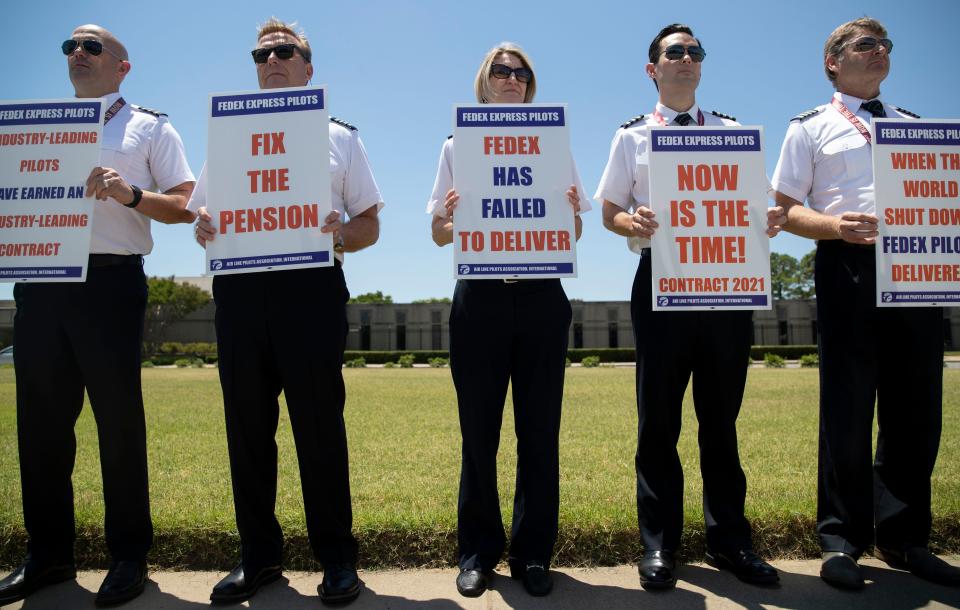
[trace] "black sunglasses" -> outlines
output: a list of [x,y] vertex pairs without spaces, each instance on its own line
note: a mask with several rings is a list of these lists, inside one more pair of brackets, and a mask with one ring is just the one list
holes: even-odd
[[88,54],[94,56],[99,56],[104,51],[118,59],[124,60],[115,53],[111,51],[107,48],[99,41],[91,39],[78,40],[72,39],[68,39],[63,42],[61,46],[63,54],[68,56],[74,53],[78,47],[82,47],[83,51]]
[[668,60],[681,60],[688,54],[693,62],[698,63],[702,62],[706,55],[706,51],[701,47],[697,45],[686,46],[677,44],[668,46],[660,53],[666,56]]
[[518,68],[512,68],[503,64],[493,63],[490,69],[490,75],[498,79],[504,80],[509,79],[511,75],[514,75],[517,81],[523,83],[529,83],[533,77],[533,73],[530,69],[522,67]]
[[878,45],[883,46],[888,54],[892,52],[893,46],[893,42],[887,38],[878,39],[873,37],[863,37],[856,40],[849,41],[842,46],[852,46],[854,51],[860,53],[874,51]]
[[255,49],[251,52],[254,62],[258,64],[262,64],[267,62],[271,53],[274,53],[279,60],[287,60],[292,58],[295,51],[299,52],[297,45],[290,43],[286,43],[270,47],[263,47]]

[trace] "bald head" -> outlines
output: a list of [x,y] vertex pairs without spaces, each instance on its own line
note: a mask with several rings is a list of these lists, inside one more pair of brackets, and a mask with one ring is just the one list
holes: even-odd
[[88,51],[82,44],[78,44],[67,56],[69,75],[77,96],[83,98],[102,97],[118,91],[121,83],[131,69],[126,48],[111,32],[97,25],[90,24],[77,27],[70,36],[72,40],[82,43],[89,40],[99,42],[103,47],[98,54],[99,46]]
[[126,49],[123,45],[111,32],[100,26],[93,24],[88,24],[77,27],[73,32],[72,38],[79,40],[87,38],[92,38],[98,40],[112,53],[120,60],[128,60],[128,54]]

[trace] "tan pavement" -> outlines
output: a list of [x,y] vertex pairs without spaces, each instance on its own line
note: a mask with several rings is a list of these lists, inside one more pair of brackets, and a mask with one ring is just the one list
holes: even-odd
[[[641,590],[635,566],[604,568],[562,568],[555,571],[555,590],[546,598],[532,598],[502,570],[494,577],[491,589],[480,598],[469,599],[459,596],[455,587],[456,569],[426,569],[361,571],[366,587],[356,602],[348,606],[351,610],[376,609],[425,609],[429,610],[507,608],[579,609],[664,608],[680,610],[710,608],[801,608],[805,609],[838,608],[843,610],[901,608],[960,608],[960,590],[927,583],[903,572],[893,570],[873,558],[861,561],[868,584],[863,592],[847,592],[832,588],[819,580],[819,561],[779,561],[774,563],[781,572],[781,585],[767,588],[742,584],[731,575],[702,564],[686,564],[679,569],[676,590],[654,593]],[[121,607],[125,610],[183,610],[209,607],[209,590],[226,572],[161,572],[150,572],[150,581],[143,596]],[[246,603],[225,608],[295,609],[321,608],[316,589],[321,573],[288,572],[282,580],[266,587]],[[69,609],[93,608],[93,597],[105,573],[83,571],[76,582],[62,583],[37,592],[27,600],[8,607],[31,610],[60,608]],[[950,562],[960,565],[960,557],[952,557]]]

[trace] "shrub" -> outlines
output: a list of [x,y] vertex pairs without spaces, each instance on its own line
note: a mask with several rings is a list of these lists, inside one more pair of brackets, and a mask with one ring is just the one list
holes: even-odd
[[401,368],[413,368],[415,360],[415,356],[412,354],[405,354],[399,357],[398,361]]
[[186,368],[192,366],[193,361],[189,358],[179,358],[175,360],[174,365],[178,368]]
[[392,361],[388,361],[384,363],[383,362],[383,367],[386,368],[395,368],[397,364]]
[[565,361],[565,367],[570,367],[572,363],[570,358],[566,356]]
[[817,351],[817,345],[755,345],[751,347],[751,355],[754,359],[759,360],[764,358],[765,354],[770,353],[778,355],[786,359],[799,359],[802,355],[812,353]]
[[435,368],[441,368],[445,367],[449,364],[448,359],[439,357],[431,358],[428,362],[430,367]]
[[600,356],[585,356],[581,362],[581,366],[589,368],[598,367],[600,363]]
[[362,357],[358,358],[352,359],[345,362],[345,368],[366,368],[366,360]]
[[773,353],[765,353],[764,356],[764,361],[765,367],[770,368],[785,368],[785,361],[783,357]]
[[156,365],[150,360],[146,360],[141,363],[141,368],[152,368]]
[[800,357],[800,366],[804,368],[811,368],[818,367],[819,363],[818,354],[806,354]]

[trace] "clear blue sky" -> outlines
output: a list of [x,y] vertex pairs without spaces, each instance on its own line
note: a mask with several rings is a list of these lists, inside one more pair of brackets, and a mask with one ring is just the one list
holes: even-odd
[[[954,0],[858,1],[640,3],[633,1],[463,3],[446,0],[361,0],[333,2],[213,2],[173,0],[151,3],[105,1],[59,2],[3,2],[7,56],[0,93],[2,99],[70,97],[73,93],[59,46],[76,25],[93,22],[112,30],[129,48],[133,69],[120,90],[128,101],[167,112],[183,138],[191,167],[198,174],[206,155],[206,102],[208,93],[257,88],[251,56],[257,24],[272,15],[301,23],[314,49],[315,84],[328,84],[330,112],[358,126],[385,201],[380,242],[367,250],[347,257],[346,276],[353,295],[380,289],[398,301],[452,295],[452,247],[438,249],[429,238],[429,218],[423,211],[432,187],[442,142],[451,131],[451,105],[472,100],[472,80],[485,51],[502,40],[516,41],[530,53],[538,73],[538,101],[569,103],[573,153],[591,196],[603,171],[614,130],[627,118],[650,111],[656,100],[655,89],[643,73],[649,41],[664,24],[680,21],[691,25],[708,52],[697,99],[703,107],[736,116],[743,125],[764,125],[768,176],[772,173],[790,116],[828,101],[832,90],[822,71],[822,45],[837,24],[867,14],[883,21],[895,43],[891,73],[881,89],[885,99],[927,117],[957,118],[960,114],[957,44],[949,32],[960,22],[960,3]],[[584,218],[584,235],[579,245],[579,279],[564,281],[569,297],[590,300],[626,300],[637,262],[622,239],[603,229],[597,203]],[[145,267],[150,275],[200,275],[204,259],[188,225],[154,225],[155,248]],[[812,242],[784,234],[773,241],[772,249],[799,257],[814,247]],[[0,284],[0,298],[11,298],[12,284]]]

